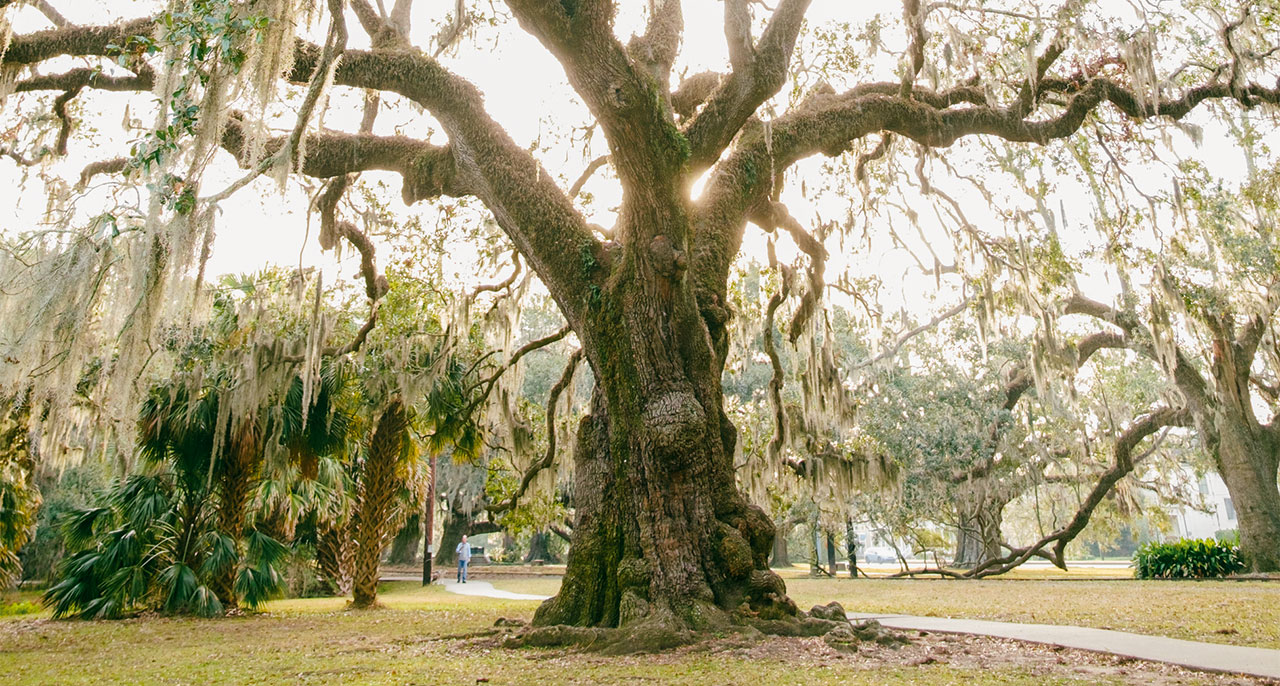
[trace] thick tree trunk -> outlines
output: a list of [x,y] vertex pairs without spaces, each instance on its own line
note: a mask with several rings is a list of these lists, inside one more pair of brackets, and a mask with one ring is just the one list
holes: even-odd
[[830,532],[826,532],[826,547],[828,571],[829,575],[834,578],[837,572],[836,547],[834,535]]
[[553,563],[558,563],[559,561],[552,553],[549,549],[551,534],[545,531],[541,531],[532,535],[529,549],[524,559],[525,563],[539,561]]
[[775,568],[789,568],[791,565],[788,548],[787,538],[791,527],[786,525],[786,528],[779,528],[775,534],[770,561],[771,566]]
[[421,524],[421,515],[416,513],[409,517],[392,541],[391,549],[387,560],[389,564],[407,565],[412,564],[417,560],[417,550],[422,537]]
[[587,308],[591,319],[579,333],[596,379],[591,412],[580,424],[575,457],[575,522],[565,578],[559,594],[539,607],[534,624],[697,630],[729,623],[794,617],[797,611],[781,579],[767,567],[775,530],[767,515],[747,502],[736,486],[732,461],[737,432],[723,412],[720,382],[726,340],[720,330],[711,335],[688,287],[681,280],[683,255],[662,235],[616,258],[610,281]]
[[1280,439],[1273,428],[1259,423],[1254,413],[1250,381],[1252,355],[1231,340],[1231,329],[1218,323],[1213,328],[1223,333],[1215,343],[1210,372],[1214,379],[1212,395],[1205,395],[1206,405],[1192,408],[1200,435],[1228,489],[1237,513],[1242,553],[1250,570],[1254,572],[1280,572],[1280,491],[1277,487],[1277,470],[1280,465]]
[[989,498],[978,498],[973,502],[964,502],[956,508],[959,519],[956,535],[956,546],[952,566],[960,568],[972,568],[986,561],[1000,557],[1001,553],[1001,535],[1003,503]]
[[439,567],[449,567],[455,565],[457,561],[456,549],[463,535],[468,533],[469,523],[469,517],[451,508],[445,512],[440,548],[435,557],[435,564]]
[[848,569],[851,578],[856,579],[858,574],[856,554],[857,548],[857,535],[851,519],[846,519],[846,550]]
[[1236,511],[1242,552],[1251,572],[1280,572],[1280,491],[1277,487],[1277,469],[1278,445],[1274,437],[1260,425],[1250,426],[1246,418],[1220,408],[1216,418],[1216,435],[1210,446],[1221,476],[1226,484]]

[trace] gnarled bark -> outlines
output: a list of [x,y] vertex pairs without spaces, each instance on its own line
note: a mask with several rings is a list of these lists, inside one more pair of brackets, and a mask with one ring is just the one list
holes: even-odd
[[[591,413],[580,423],[575,458],[576,516],[566,575],[560,594],[540,606],[534,621],[540,625],[557,624],[638,629],[700,630],[737,621],[775,620],[797,616],[781,579],[767,568],[774,535],[774,525],[760,509],[747,503],[736,487],[731,461],[737,433],[721,409],[720,358],[689,290],[678,283],[680,254],[659,234],[645,251],[614,266],[614,284],[591,309],[592,325],[583,342],[597,379]],[[621,280],[641,270],[652,271],[652,277]]]
[[[1208,81],[1147,102],[1144,85],[1110,72],[1049,73],[1062,48],[1056,44],[1039,57],[1033,73],[1009,83],[967,83],[939,92],[905,81],[861,84],[839,94],[821,87],[766,125],[758,119],[760,107],[782,89],[809,0],[779,0],[758,40],[753,34],[752,2],[725,2],[731,71],[707,92],[673,102],[668,78],[682,23],[677,2],[654,3],[646,33],[626,48],[614,36],[615,3],[604,0],[508,0],[514,17],[560,61],[571,84],[599,122],[624,194],[611,243],[597,240],[586,220],[539,162],[487,113],[480,90],[421,51],[407,48],[408,2],[397,2],[388,21],[359,0],[354,9],[371,38],[371,50],[346,50],[333,76],[334,85],[397,93],[428,110],[449,140],[443,147],[370,136],[313,136],[299,173],[336,176],[364,168],[397,170],[405,179],[404,199],[410,203],[442,194],[472,195],[482,202],[547,287],[581,341],[598,383],[591,414],[579,427],[576,522],[565,585],[538,613],[536,622],[600,627],[649,625],[702,628],[733,619],[764,620],[796,616],[781,580],[766,568],[774,525],[736,489],[732,465],[735,430],[724,415],[720,379],[728,344],[727,281],[748,221],[776,199],[787,169],[808,155],[841,153],[863,137],[891,132],[926,146],[945,147],[966,136],[982,135],[1038,144],[1071,135],[1105,102],[1132,119],[1180,118],[1207,99],[1232,99],[1248,105],[1280,102],[1280,91],[1233,77],[1229,83],[1210,65]],[[131,35],[152,33],[155,22],[148,17],[113,27],[77,27],[15,36],[2,58],[6,67],[34,64],[60,56],[108,56]],[[322,61],[320,47],[299,40],[287,80],[310,83]],[[358,569],[375,571],[381,538],[358,541]],[[84,87],[143,87],[144,73],[130,83],[94,79]],[[1245,454],[1244,441],[1224,432],[1224,454]],[[690,196],[695,177],[714,166],[697,203]],[[913,76],[927,34],[913,31]],[[15,84],[17,88],[54,87],[55,79]],[[1019,91],[1017,102],[996,102],[998,92]],[[689,112],[677,124],[672,107]]]

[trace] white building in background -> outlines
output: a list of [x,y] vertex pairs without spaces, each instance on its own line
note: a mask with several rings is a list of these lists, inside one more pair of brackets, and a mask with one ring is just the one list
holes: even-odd
[[1174,525],[1173,538],[1192,539],[1213,538],[1218,531],[1238,528],[1237,514],[1225,483],[1217,473],[1209,472],[1199,479],[1198,486],[1199,494],[1209,511],[1205,512],[1187,507],[1183,507],[1171,513]]

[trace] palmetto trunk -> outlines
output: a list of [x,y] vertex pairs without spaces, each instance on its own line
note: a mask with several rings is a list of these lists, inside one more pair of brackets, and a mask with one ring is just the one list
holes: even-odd
[[344,595],[351,591],[351,578],[350,571],[352,566],[351,553],[352,547],[349,543],[346,528],[325,524],[318,530],[316,548],[316,561],[320,576],[330,585],[330,592],[339,595]]
[[[235,430],[229,443],[216,461],[218,498],[217,514],[219,531],[234,540],[238,550],[245,531],[249,495],[259,474],[262,458],[262,440],[261,429],[256,421],[247,421]],[[226,611],[230,612],[238,608],[238,598],[235,590],[236,566],[231,565],[219,573],[213,581],[213,590]]]
[[408,423],[403,403],[397,399],[391,402],[379,420],[369,445],[357,487],[356,507],[351,523],[354,551],[352,588],[354,605],[358,607],[369,607],[376,601],[379,556],[396,524],[397,511],[396,498],[403,481],[397,473]]

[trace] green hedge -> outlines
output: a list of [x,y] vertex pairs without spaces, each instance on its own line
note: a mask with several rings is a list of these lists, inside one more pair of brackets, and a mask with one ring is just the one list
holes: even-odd
[[1173,543],[1148,543],[1138,548],[1134,555],[1135,576],[1140,579],[1195,579],[1221,577],[1244,570],[1244,562],[1237,546],[1208,539],[1198,540],[1183,540]]

